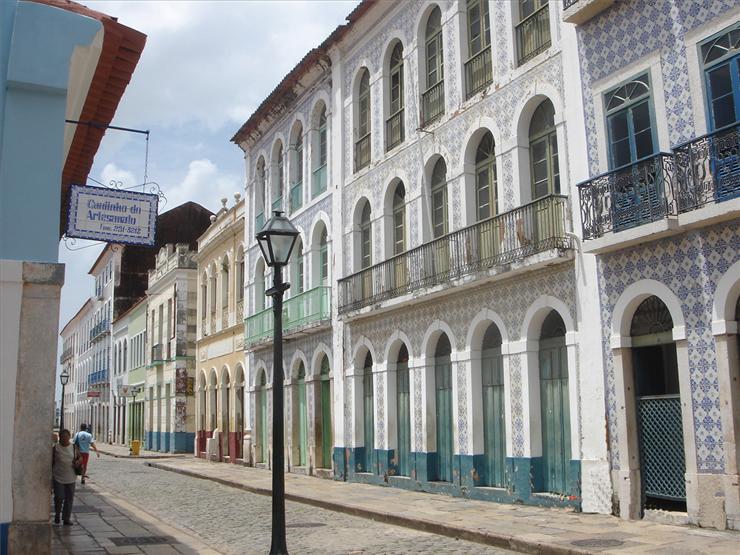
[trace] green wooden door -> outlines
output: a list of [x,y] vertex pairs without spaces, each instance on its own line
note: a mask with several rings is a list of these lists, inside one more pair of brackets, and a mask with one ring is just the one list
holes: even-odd
[[260,441],[260,454],[261,462],[266,463],[268,462],[268,452],[267,407],[266,390],[264,384],[258,391],[258,413],[259,415],[258,430]]
[[505,487],[505,451],[504,398],[503,365],[500,348],[484,349],[481,359],[484,437],[485,484],[494,487]]
[[298,466],[304,466],[307,464],[308,442],[308,430],[307,407],[306,394],[305,371],[302,365],[299,371],[298,388]]
[[366,472],[374,472],[375,468],[374,445],[374,396],[372,365],[373,366],[371,354],[369,352],[366,357],[364,365],[363,386],[363,412],[364,446],[365,448],[364,453],[363,470]]
[[539,354],[543,457],[544,491],[562,494],[567,494],[567,470],[571,456],[567,358],[567,353],[563,336],[554,338],[541,340]]
[[410,476],[410,460],[411,438],[410,415],[410,391],[408,361],[408,356],[406,354],[406,360],[398,362],[396,371],[397,391],[397,427],[398,449],[396,456],[399,475],[406,476]]
[[328,360],[325,356],[322,364],[320,377],[321,379],[321,408],[322,442],[322,458],[323,468],[332,468],[332,453],[333,441],[332,430],[331,407],[331,385],[329,371],[329,364]]
[[453,477],[453,431],[452,398],[451,363],[449,341],[445,336],[441,336],[445,339],[439,339],[435,361],[436,418],[437,434],[437,451],[438,457],[437,480],[451,482]]

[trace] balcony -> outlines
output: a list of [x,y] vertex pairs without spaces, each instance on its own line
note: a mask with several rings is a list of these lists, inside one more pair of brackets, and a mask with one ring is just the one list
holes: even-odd
[[261,211],[255,215],[255,231],[258,232],[264,227],[265,223],[265,216],[263,211]]
[[423,289],[448,283],[452,280],[479,272],[498,268],[507,271],[505,266],[550,249],[571,249],[571,241],[565,233],[569,230],[568,197],[560,195],[550,195],[515,209],[451,233],[363,270],[339,281],[339,313],[342,314]]
[[490,45],[471,58],[465,63],[466,85],[466,98],[468,99],[489,85],[492,81],[492,68],[491,49]]
[[389,151],[404,141],[404,111],[403,107],[386,121],[386,151]]
[[302,194],[303,196],[302,180],[293,184],[290,189],[289,198],[289,203],[290,213],[294,212],[299,209],[302,205]]
[[[287,336],[330,321],[331,315],[331,286],[319,286],[290,298],[284,302],[282,315],[283,321],[283,333]],[[273,310],[272,306],[247,318],[245,322],[245,347],[249,348],[269,341],[273,338],[274,327]]]
[[[711,205],[717,205],[740,197],[740,133],[736,127],[730,127],[697,138],[674,148],[673,153],[662,153],[601,175],[578,185],[584,240],[596,239],[655,222],[667,222],[659,229],[649,229],[632,237],[622,236],[614,239],[621,247],[644,237],[702,219],[715,221],[733,216],[736,207],[716,210],[711,214],[702,212],[689,216],[690,213]],[[591,247],[595,252],[610,246]],[[674,225],[667,225],[670,217]]]
[[60,363],[63,363],[70,359],[74,354],[74,347],[68,347],[68,348],[64,350],[60,356]]
[[522,65],[546,50],[551,44],[549,13],[549,4],[545,3],[542,7],[522,20],[521,22],[516,25],[517,49],[518,53],[518,65]]
[[90,341],[92,342],[97,340],[102,337],[109,332],[109,320],[103,320],[97,324],[91,329],[90,334]]
[[108,368],[103,368],[93,372],[88,376],[88,386],[94,386],[104,384],[108,382]]
[[314,198],[325,191],[327,187],[327,166],[325,162],[323,165],[317,168],[313,171],[312,182],[312,198]]
[[422,109],[421,118],[422,126],[428,125],[443,115],[445,110],[444,89],[444,80],[440,80],[439,82],[432,86],[422,94]]
[[355,172],[357,172],[369,165],[371,148],[371,134],[369,133],[356,141],[355,146]]
[[563,0],[563,21],[579,25],[585,23],[614,4],[616,0]]
[[674,148],[674,154],[676,162],[678,189],[676,193],[677,206],[679,214],[695,210],[710,204],[725,202],[740,196],[740,133],[737,127],[733,126],[695,139]]
[[662,153],[601,175],[578,185],[584,239],[594,239],[610,232],[617,232],[666,218],[667,216],[676,214],[673,196],[676,175],[674,158],[672,154]]

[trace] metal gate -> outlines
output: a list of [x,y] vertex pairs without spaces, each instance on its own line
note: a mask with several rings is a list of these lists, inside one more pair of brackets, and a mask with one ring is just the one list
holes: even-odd
[[637,411],[640,445],[642,484],[644,496],[681,501],[686,499],[685,482],[685,461],[680,395],[659,395],[637,397]]

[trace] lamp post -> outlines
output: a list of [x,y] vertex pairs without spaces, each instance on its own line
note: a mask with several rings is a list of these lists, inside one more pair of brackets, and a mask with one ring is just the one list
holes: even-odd
[[287,555],[285,512],[284,466],[283,381],[282,350],[282,302],[284,293],[291,285],[282,281],[282,269],[288,262],[298,234],[297,230],[288,219],[283,216],[281,211],[274,211],[274,215],[255,236],[257,240],[267,265],[274,269],[273,286],[264,293],[273,297],[274,335],[273,346],[273,433],[272,490],[272,533],[270,555]]
[[62,387],[61,400],[61,404],[59,428],[60,433],[63,428],[64,430],[64,412],[65,392],[65,388],[69,381],[70,376],[68,370],[65,368],[60,375],[60,382]]

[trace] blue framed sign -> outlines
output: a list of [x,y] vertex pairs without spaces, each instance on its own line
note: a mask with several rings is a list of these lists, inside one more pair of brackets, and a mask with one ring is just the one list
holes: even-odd
[[71,185],[70,198],[66,235],[71,238],[89,239],[113,243],[154,246],[155,237],[158,202],[158,195],[115,189],[77,185]]

